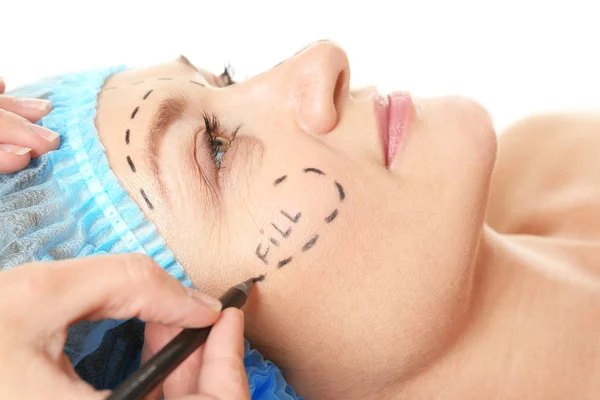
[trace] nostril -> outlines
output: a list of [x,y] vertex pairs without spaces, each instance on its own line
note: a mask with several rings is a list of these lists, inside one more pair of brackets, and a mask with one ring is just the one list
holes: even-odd
[[333,94],[333,101],[336,111],[340,109],[342,98],[345,92],[345,86],[347,81],[346,76],[347,72],[344,68],[338,75],[335,86]]
[[289,63],[289,68],[295,67],[295,78],[291,84],[293,90],[289,92],[294,99],[299,124],[306,133],[313,134],[327,134],[335,127],[340,118],[340,114],[349,96],[349,85],[350,71],[346,54],[337,46],[328,42],[321,42],[312,45],[296,58],[293,63]]

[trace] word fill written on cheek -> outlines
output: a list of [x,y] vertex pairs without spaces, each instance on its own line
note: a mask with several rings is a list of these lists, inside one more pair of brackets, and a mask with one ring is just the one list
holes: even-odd
[[[290,264],[293,260],[295,252],[291,249],[286,245],[288,240],[297,226],[303,222],[303,213],[297,209],[293,211],[282,209],[278,213],[285,217],[286,224],[271,222],[269,226],[260,230],[261,239],[255,250],[255,255],[259,259],[266,265],[275,265],[277,269],[281,268]],[[332,223],[337,217],[339,213],[339,207],[346,197],[345,191],[342,185],[336,181],[331,181],[337,194],[337,198],[331,200],[332,206],[331,211],[323,216],[321,225]],[[318,242],[320,238],[319,234],[315,232],[303,241],[303,245],[296,249],[296,252],[306,252],[313,248]],[[313,167],[302,169],[302,174],[314,174],[325,179],[331,179],[321,170]],[[273,186],[277,188],[289,183],[290,181],[288,175],[283,175],[273,181]],[[271,249],[277,248],[285,253],[285,256],[276,258],[272,256]]]
[[[287,239],[290,235],[292,231],[291,225],[284,230],[274,223],[270,224],[279,235],[274,235],[282,239]],[[266,264],[268,264],[267,258],[270,246],[265,249],[264,252],[261,252],[262,248],[262,242],[256,249],[256,254],[258,258],[262,260]],[[299,212],[292,218],[285,210],[280,210],[280,213],[288,219],[294,224],[298,223],[302,214]],[[281,243],[275,238],[270,236],[269,240],[274,246],[279,247]],[[261,229],[261,235],[265,231]],[[282,266],[288,263],[291,259],[282,265]]]

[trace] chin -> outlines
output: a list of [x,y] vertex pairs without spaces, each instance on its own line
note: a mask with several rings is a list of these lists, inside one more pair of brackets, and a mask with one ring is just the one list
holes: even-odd
[[446,122],[452,129],[452,133],[457,141],[463,145],[465,155],[470,154],[470,158],[486,171],[490,172],[494,165],[497,151],[497,137],[490,114],[482,105],[471,99],[460,97],[450,97],[442,100],[440,112],[444,115]]

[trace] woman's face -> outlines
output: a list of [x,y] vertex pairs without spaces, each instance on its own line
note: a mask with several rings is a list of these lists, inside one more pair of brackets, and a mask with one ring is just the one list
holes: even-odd
[[[215,297],[233,284],[262,274],[266,275],[246,307],[247,336],[257,347],[284,367],[319,361],[321,368],[337,368],[360,357],[383,360],[391,356],[414,363],[435,354],[459,323],[466,310],[466,298],[482,229],[490,179],[496,152],[496,137],[486,112],[475,103],[461,98],[413,99],[398,94],[390,96],[390,121],[382,98],[373,87],[350,90],[350,67],[344,51],[331,42],[317,42],[266,72],[237,84],[194,67],[184,58],[161,65],[118,73],[109,79],[100,95],[96,123],[114,173],[160,231],[197,286]],[[386,339],[406,344],[400,354],[387,354]],[[398,145],[395,136],[388,140],[388,131],[401,132]],[[388,151],[397,147],[395,157],[387,157]]]

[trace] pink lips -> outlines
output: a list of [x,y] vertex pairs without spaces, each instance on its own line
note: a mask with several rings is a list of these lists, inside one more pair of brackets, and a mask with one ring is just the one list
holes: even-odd
[[405,92],[394,92],[386,96],[379,95],[375,101],[375,110],[378,123],[379,131],[383,146],[383,149],[386,161],[386,167],[388,168],[394,159],[402,143],[408,127],[414,108],[412,100],[409,94]]

